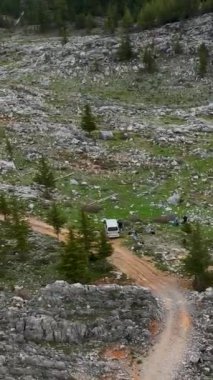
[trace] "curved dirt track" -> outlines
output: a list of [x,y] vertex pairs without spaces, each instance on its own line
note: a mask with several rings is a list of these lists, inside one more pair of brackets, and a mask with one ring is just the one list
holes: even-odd
[[154,294],[160,297],[164,302],[166,310],[166,316],[165,327],[153,349],[144,361],[141,371],[140,380],[170,380],[175,379],[175,370],[181,363],[187,344],[187,338],[190,327],[190,317],[187,310],[186,301],[179,287],[178,279],[166,275],[154,268],[152,264],[145,259],[139,258],[131,253],[127,248],[123,247],[118,240],[113,244],[114,248],[114,253],[112,257],[112,263],[123,272],[133,279],[139,284],[151,288]]
[[[130,252],[127,248],[123,246],[119,240],[113,242],[114,253],[111,257],[111,262],[122,272],[126,274],[138,284],[150,288],[154,294],[158,296],[164,302],[166,310],[166,316],[165,327],[163,331],[160,335],[158,341],[143,363],[141,370],[136,373],[132,376],[132,380],[175,380],[175,370],[181,363],[187,343],[187,339],[190,328],[190,317],[187,310],[186,301],[176,278],[165,274],[156,269],[152,264],[145,259],[139,258]],[[28,221],[32,229],[36,232],[51,236],[56,236],[53,227],[35,218],[29,218]],[[63,229],[58,238],[62,241],[66,240],[67,230]]]

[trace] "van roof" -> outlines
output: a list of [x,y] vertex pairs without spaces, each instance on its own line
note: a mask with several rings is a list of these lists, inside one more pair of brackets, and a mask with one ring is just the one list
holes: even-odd
[[116,219],[105,219],[105,221],[108,227],[117,227],[118,225],[118,223]]

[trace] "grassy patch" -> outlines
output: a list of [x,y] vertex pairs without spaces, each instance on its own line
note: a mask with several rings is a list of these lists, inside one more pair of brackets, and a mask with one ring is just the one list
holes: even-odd
[[185,123],[183,122],[185,122],[183,118],[177,116],[169,115],[165,115],[167,116],[162,116],[159,118],[162,123],[164,124],[168,124],[168,125],[172,124],[181,125]]
[[[107,83],[94,83],[92,80],[84,83],[77,79],[65,80],[62,79],[53,81],[50,88],[55,96],[55,102],[60,105],[67,104],[73,95],[81,93],[82,96],[97,97],[104,100],[108,99],[121,102],[136,104],[138,105],[144,103],[149,105],[166,106],[182,106],[183,108],[202,103],[208,101],[211,96],[211,87],[205,84],[195,85],[189,88],[185,87],[170,87],[161,81],[160,77],[154,75],[150,78],[146,78],[141,82],[131,82],[129,75],[123,78],[115,77],[111,77]],[[179,118],[174,120],[179,122]]]

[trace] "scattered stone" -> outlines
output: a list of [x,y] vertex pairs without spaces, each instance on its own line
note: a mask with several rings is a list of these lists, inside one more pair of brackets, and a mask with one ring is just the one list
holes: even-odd
[[79,185],[79,182],[77,180],[73,179],[71,179],[70,182],[71,185]]
[[178,193],[174,193],[172,196],[167,199],[168,204],[174,205],[178,205],[179,204],[181,199],[181,195]]
[[3,172],[11,171],[16,170],[16,167],[13,161],[10,161],[0,160],[0,170]]
[[114,139],[114,136],[112,131],[100,131],[99,135],[100,137],[100,139],[105,140],[109,140]]

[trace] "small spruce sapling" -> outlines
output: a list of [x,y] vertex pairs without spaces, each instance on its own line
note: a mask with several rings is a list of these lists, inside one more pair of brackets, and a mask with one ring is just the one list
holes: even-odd
[[48,216],[48,220],[51,225],[52,225],[58,238],[59,238],[60,231],[63,226],[65,223],[66,219],[60,208],[54,203],[53,203],[49,211]]
[[8,155],[10,160],[12,161],[13,159],[13,147],[8,137],[6,137],[6,142],[5,140],[6,146],[6,151]]
[[133,24],[133,18],[129,8],[127,7],[126,6],[124,13],[122,21],[122,27],[126,30],[128,30]]
[[68,37],[67,28],[66,26],[62,26],[60,30],[61,42],[62,46],[66,45],[68,42]]
[[117,52],[117,56],[119,61],[127,61],[131,60],[134,56],[132,48],[130,39],[128,35],[129,34],[127,34],[123,36],[119,47]]
[[43,185],[45,188],[45,192],[46,196],[49,196],[51,190],[53,190],[55,186],[55,180],[53,172],[47,160],[42,156],[40,160],[38,165],[38,169],[37,173],[34,178],[34,181],[40,185]]
[[143,61],[145,68],[146,71],[151,74],[152,73],[154,73],[157,69],[155,60],[153,51],[153,47],[149,46],[147,46],[143,54]]
[[7,220],[7,218],[10,213],[10,208],[9,203],[7,199],[4,194],[0,194],[0,213],[4,216],[4,220]]
[[84,131],[88,132],[88,133],[91,137],[91,133],[97,129],[94,116],[93,116],[90,105],[88,104],[86,104],[83,111],[81,121],[81,126]]
[[209,58],[209,54],[208,49],[205,44],[206,43],[203,43],[199,46],[198,51],[199,63],[199,67],[198,69],[199,75],[203,77],[207,72]]
[[29,238],[30,229],[28,224],[26,220],[25,219],[25,205],[22,201],[17,199],[16,197],[12,197],[10,200],[10,210],[9,219],[7,220],[10,233],[10,237],[16,241],[15,250],[19,253],[19,257],[23,262],[26,258],[26,254],[29,250],[30,249]]

